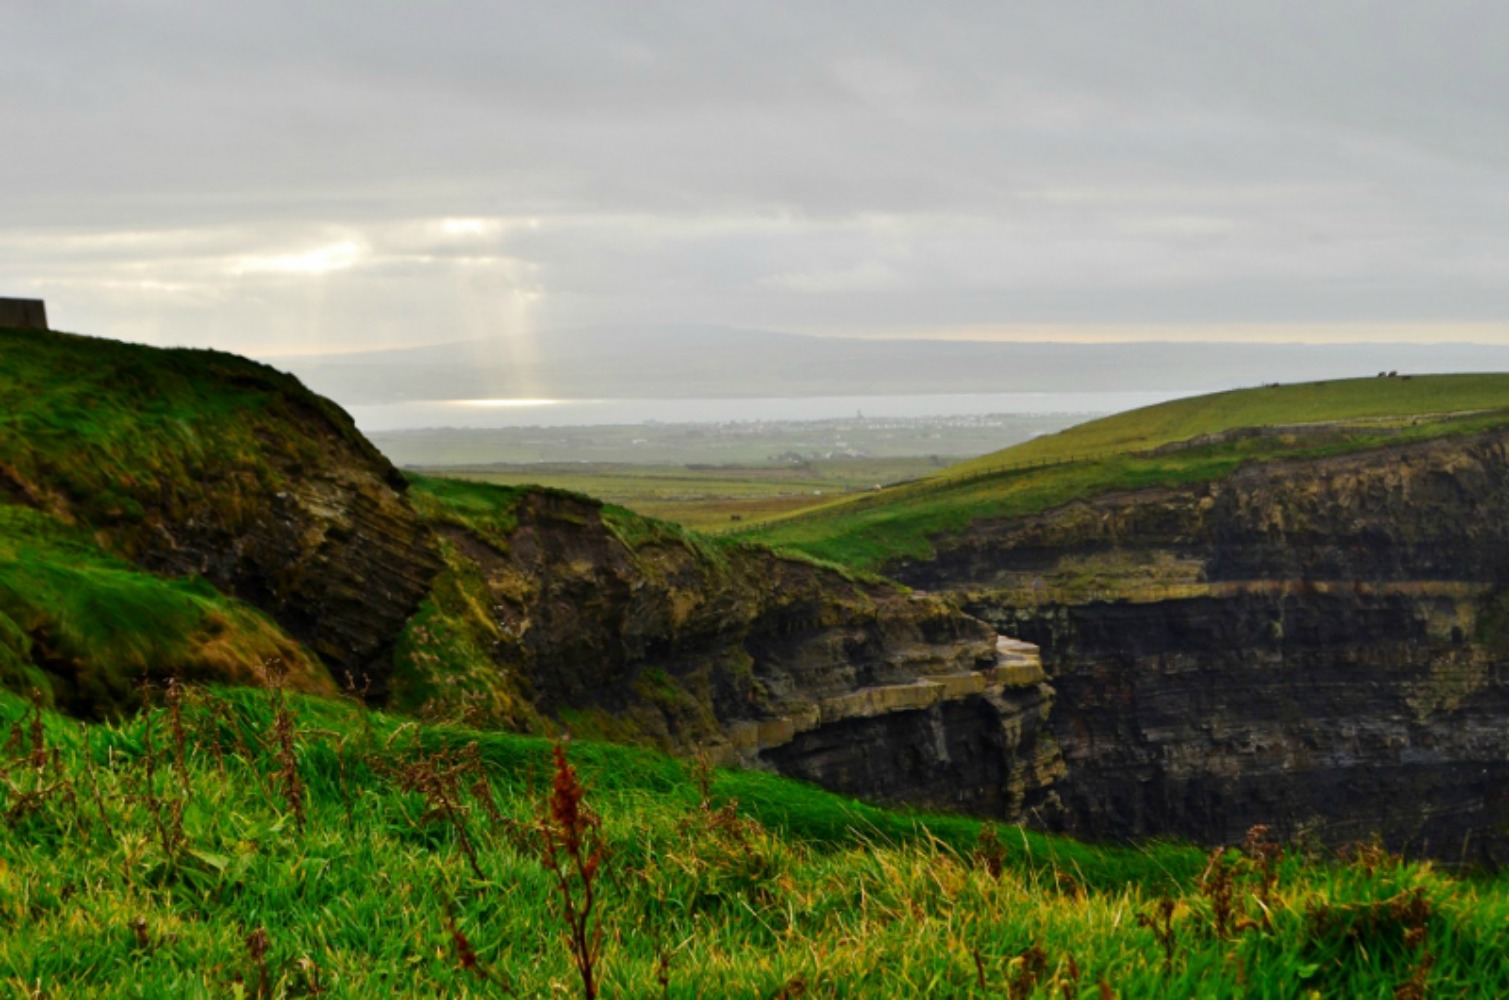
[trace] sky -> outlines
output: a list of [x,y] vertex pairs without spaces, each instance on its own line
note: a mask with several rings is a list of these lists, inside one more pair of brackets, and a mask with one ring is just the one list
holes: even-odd
[[1052,339],[1465,340],[1509,345],[1509,5],[1432,0],[919,2],[345,2],[12,2],[0,6],[0,295],[45,298],[54,327],[167,345],[213,346],[263,356],[492,338],[526,339],[576,325],[705,324],[842,336]]

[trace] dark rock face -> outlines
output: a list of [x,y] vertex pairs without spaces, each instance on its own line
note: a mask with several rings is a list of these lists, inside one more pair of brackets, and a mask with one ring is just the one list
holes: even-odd
[[1053,691],[1044,684],[1031,684],[879,716],[847,718],[794,736],[792,742],[765,750],[762,756],[779,771],[844,793],[889,802],[1021,821],[1051,802],[1057,815],[1056,797],[1048,791],[1064,769],[1058,747],[1046,726]]
[[456,528],[446,535],[482,572],[501,641],[494,655],[503,676],[515,676],[537,710],[604,733],[651,740],[670,750],[701,749],[723,762],[771,768],[871,798],[975,808],[1015,817],[1058,763],[1057,750],[1041,727],[1048,693],[1038,668],[1004,666],[994,630],[939,598],[905,592],[889,583],[853,581],[837,572],[754,548],[710,550],[664,535],[628,543],[613,532],[595,502],[543,491],[522,499],[505,551]]
[[1380,833],[1392,847],[1453,859],[1504,861],[1509,851],[1509,605],[1509,437],[1500,431],[1306,463],[1275,463],[1247,468],[1219,483],[1102,497],[1018,522],[982,523],[960,538],[941,541],[938,559],[897,571],[907,582],[957,592],[965,609],[1039,646],[1056,696],[1050,722],[1069,773],[1055,787],[1062,808],[1049,825],[1091,836],[1171,835],[1229,843],[1255,822],[1336,844]]
[[336,679],[381,700],[387,688],[390,650],[405,622],[422,600],[439,565],[430,530],[416,517],[385,474],[392,467],[361,454],[312,427],[328,459],[321,467],[288,474],[270,496],[260,490],[232,504],[221,494],[213,505],[191,507],[175,520],[157,522],[152,546],[140,548],[136,560],[147,569],[173,575],[197,573],[224,591],[259,607],[329,664]]

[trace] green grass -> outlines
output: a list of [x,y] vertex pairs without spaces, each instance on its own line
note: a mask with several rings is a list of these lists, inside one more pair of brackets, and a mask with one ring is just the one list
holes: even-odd
[[79,713],[99,715],[130,708],[141,678],[168,674],[252,684],[267,661],[280,661],[292,688],[332,692],[332,681],[315,656],[246,604],[219,594],[204,580],[162,579],[142,569],[186,564],[217,566],[206,575],[236,578],[250,592],[276,591],[303,570],[265,565],[262,578],[243,567],[259,558],[255,548],[289,544],[277,533],[288,524],[273,509],[281,494],[327,476],[370,475],[369,489],[403,485],[397,474],[338,407],[266,365],[216,351],[155,348],[47,331],[0,330],[0,551],[0,685],[23,690],[35,686]]
[[292,687],[333,693],[334,688],[326,670],[257,609],[225,597],[199,579],[167,579],[149,574],[102,552],[84,536],[35,511],[0,504],[0,686],[22,691],[37,689],[47,701],[93,715],[123,711],[139,702],[136,686],[147,679],[177,676],[255,683],[264,663],[281,662]]
[[[1170,402],[1099,420],[955,466],[927,480],[820,507],[800,515],[758,525],[743,536],[865,570],[882,570],[902,559],[926,559],[932,554],[932,538],[962,531],[977,520],[1028,516],[1099,494],[1150,487],[1175,487],[1220,479],[1247,463],[1288,459],[1307,460],[1448,436],[1474,433],[1509,423],[1509,375],[1465,375],[1359,380],[1252,389]],[[1243,428],[1275,428],[1268,434],[1201,441],[1205,437]]]
[[313,425],[382,462],[343,413],[287,376],[236,356],[211,351],[167,350],[53,332],[0,330],[0,685],[23,690],[33,688],[75,711],[99,716],[131,708],[142,679],[170,675],[253,683],[266,662],[279,661],[295,689],[333,691],[326,669],[263,614],[196,579],[164,579],[125,561],[162,546],[177,519],[219,522],[230,532],[253,516],[287,481],[268,456],[277,456],[288,469],[312,467],[323,461],[322,440],[289,429]]
[[[545,741],[400,721],[341,703],[242,690],[190,691],[171,707],[118,724],[78,725],[0,694],[0,775],[0,982],[15,996],[502,996],[576,995],[578,981],[562,939],[555,885],[540,863],[536,824],[552,775]],[[1417,977],[1433,995],[1502,995],[1509,987],[1500,941],[1509,916],[1509,885],[1502,879],[1460,878],[1367,851],[1351,864],[1291,852],[1276,862],[1266,888],[1260,865],[1230,850],[1231,917],[1220,920],[1215,889],[1201,889],[1204,852],[1174,845],[1104,849],[1003,826],[990,849],[978,820],[888,812],[765,774],[716,772],[705,802],[692,767],[649,752],[580,742],[569,748],[611,850],[597,884],[603,996],[793,996],[952,996],[1098,996],[1102,980],[1118,996],[1386,996]],[[1171,904],[1171,955],[1139,917],[1156,917],[1163,898]]]
[[1171,401],[1091,421],[953,466],[945,475],[960,476],[1003,465],[1143,449],[1237,428],[1297,425],[1343,421],[1373,421],[1396,422],[1414,417],[1509,409],[1509,374],[1461,374],[1386,378],[1371,378],[1279,385],[1217,393]]
[[303,388],[296,379],[234,355],[198,350],[167,350],[52,332],[0,330],[0,500],[7,494],[67,520],[79,520],[111,533],[115,545],[126,555],[152,538],[149,509],[172,518],[195,499],[231,522],[285,484],[267,457],[275,454],[292,467],[317,467],[323,459],[320,439],[289,428],[324,427],[376,461],[383,461],[337,406]]
[[434,524],[449,524],[470,532],[488,543],[506,552],[509,537],[518,525],[514,512],[518,502],[530,493],[529,488],[500,486],[457,479],[432,477],[410,472],[404,475],[411,486],[407,496],[417,512],[428,522]]

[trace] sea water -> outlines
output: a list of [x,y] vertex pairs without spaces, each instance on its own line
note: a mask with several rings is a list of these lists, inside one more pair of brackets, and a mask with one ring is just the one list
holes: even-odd
[[428,400],[346,407],[362,431],[373,432],[434,427],[481,428],[548,426],[631,425],[649,423],[713,423],[823,420],[862,417],[954,417],[996,414],[1103,414],[1132,409],[1196,393],[1188,391],[1120,391],[1112,392],[1029,392],[986,394],[944,394],[693,399],[516,399]]

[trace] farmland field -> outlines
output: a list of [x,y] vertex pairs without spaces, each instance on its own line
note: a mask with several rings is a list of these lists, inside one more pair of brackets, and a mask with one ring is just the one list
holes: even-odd
[[841,459],[725,466],[697,465],[644,465],[624,463],[543,463],[427,468],[410,471],[499,485],[537,484],[587,494],[649,516],[671,521],[699,530],[715,531],[806,509],[842,496],[935,473],[946,467],[944,459],[923,457],[871,459]]

